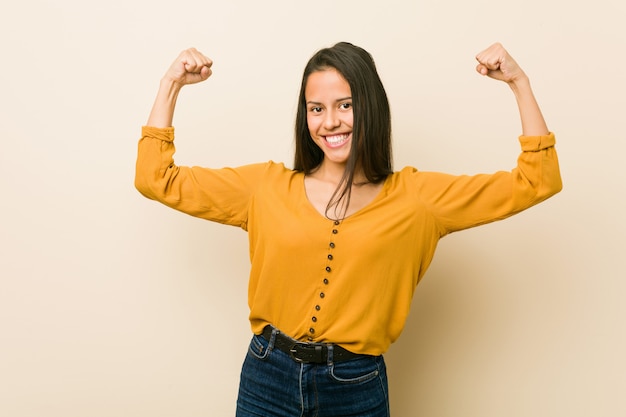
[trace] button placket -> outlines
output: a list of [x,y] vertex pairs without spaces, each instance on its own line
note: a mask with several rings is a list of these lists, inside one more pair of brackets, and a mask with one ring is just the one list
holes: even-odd
[[319,321],[318,313],[322,311],[322,305],[327,296],[325,288],[329,286],[331,282],[330,277],[333,271],[332,263],[335,259],[333,251],[336,247],[336,242],[335,244],[336,237],[339,233],[339,227],[341,222],[335,219],[332,224],[332,225],[328,250],[326,258],[326,263],[316,305],[314,307],[314,312],[311,317],[311,325],[309,329],[309,335],[307,339],[310,341],[314,341],[316,330],[316,326]]

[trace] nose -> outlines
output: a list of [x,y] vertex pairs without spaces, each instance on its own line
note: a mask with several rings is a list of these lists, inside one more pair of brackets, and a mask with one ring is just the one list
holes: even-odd
[[336,111],[332,110],[326,112],[324,122],[324,128],[327,130],[332,130],[336,128],[341,124],[340,120]]

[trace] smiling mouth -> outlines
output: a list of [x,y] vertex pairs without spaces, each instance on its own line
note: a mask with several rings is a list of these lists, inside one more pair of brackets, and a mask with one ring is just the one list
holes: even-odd
[[334,147],[335,146],[339,146],[348,141],[351,135],[352,134],[337,134],[339,135],[325,136],[325,138],[326,142],[330,145]]

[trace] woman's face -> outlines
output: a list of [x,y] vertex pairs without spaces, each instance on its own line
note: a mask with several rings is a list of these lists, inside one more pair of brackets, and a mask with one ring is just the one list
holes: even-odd
[[314,72],[309,75],[305,89],[305,96],[307,112],[307,123],[311,137],[324,154],[324,163],[329,163],[345,165],[349,157],[352,139],[353,113],[351,91],[348,82],[333,68]]

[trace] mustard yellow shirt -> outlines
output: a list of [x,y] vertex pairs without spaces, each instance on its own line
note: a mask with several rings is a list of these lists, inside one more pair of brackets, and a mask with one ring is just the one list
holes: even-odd
[[384,353],[399,336],[405,324],[414,290],[431,262],[439,239],[450,233],[508,217],[544,200],[558,192],[562,187],[553,134],[534,137],[520,137],[522,151],[515,170],[487,175],[459,176],[423,171],[408,167],[387,177],[378,196],[367,206],[340,222],[329,220],[314,209],[305,196],[304,175],[273,162],[218,169],[174,165],[174,128],[143,127],[138,149],[135,185],[142,195],[193,216],[243,228],[249,235],[250,273],[248,299],[252,332],[259,334],[268,323],[299,340],[336,343],[355,353],[376,355]]

